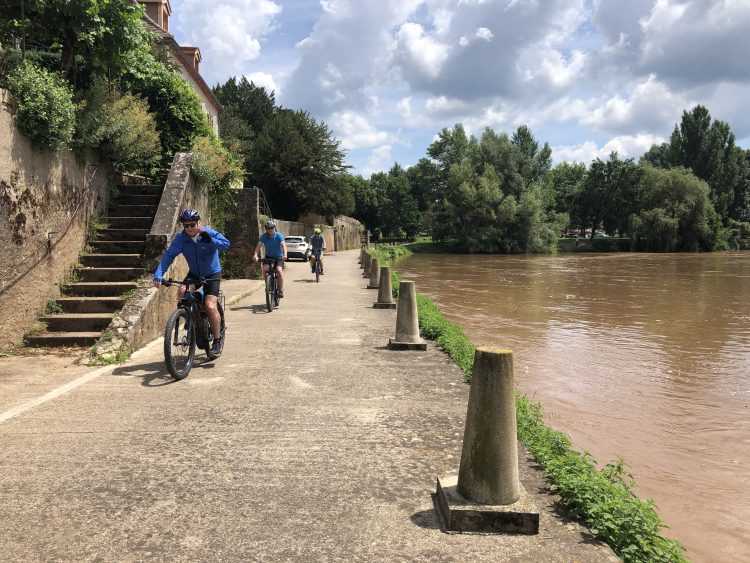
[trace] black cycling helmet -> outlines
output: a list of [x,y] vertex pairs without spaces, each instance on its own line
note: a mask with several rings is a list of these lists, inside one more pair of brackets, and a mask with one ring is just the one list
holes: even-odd
[[266,229],[275,228],[275,222],[272,220],[270,220],[265,223],[265,227]]
[[179,217],[179,221],[183,223],[189,222],[200,221],[200,216],[199,212],[193,209],[186,209],[181,212]]

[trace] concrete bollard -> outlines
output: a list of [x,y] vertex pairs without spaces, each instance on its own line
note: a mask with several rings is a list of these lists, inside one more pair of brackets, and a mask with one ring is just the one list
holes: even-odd
[[364,256],[365,250],[363,245],[360,250],[360,256],[359,254],[358,264],[360,264],[360,268],[363,268],[364,266]]
[[381,266],[380,271],[380,279],[378,295],[378,299],[373,305],[374,308],[385,309],[396,309],[396,304],[393,300],[392,291],[391,272],[389,266]]
[[369,289],[378,289],[380,281],[380,269],[379,260],[376,258],[372,258],[370,266],[370,276],[369,283],[367,287]]
[[370,253],[366,252],[364,256],[364,266],[363,277],[368,278],[369,278],[370,274],[370,268],[372,257]]
[[496,350],[479,347],[475,353],[461,459],[458,477],[438,478],[435,499],[436,507],[442,518],[446,529],[456,531],[503,532],[529,534],[538,534],[539,512],[521,484],[519,478],[515,402],[512,352],[508,350]]
[[419,336],[418,315],[416,296],[415,282],[411,281],[400,281],[397,311],[396,328],[395,337],[389,340],[389,349],[394,350],[426,350],[426,342]]
[[508,350],[492,350],[485,348],[478,348],[475,353],[472,378],[458,480],[458,492],[470,500],[484,504],[509,504],[518,500],[520,484],[518,470],[517,440],[512,352]]

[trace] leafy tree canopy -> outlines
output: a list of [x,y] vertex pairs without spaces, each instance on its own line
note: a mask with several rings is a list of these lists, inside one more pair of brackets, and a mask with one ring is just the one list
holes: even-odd
[[281,218],[296,220],[299,215],[309,210],[328,217],[351,212],[354,207],[354,196],[348,189],[349,184],[341,181],[340,175],[348,169],[344,159],[344,152],[339,148],[340,142],[334,139],[326,124],[318,122],[305,112],[279,109],[266,124],[253,143],[250,155],[251,180],[264,191],[274,214]]

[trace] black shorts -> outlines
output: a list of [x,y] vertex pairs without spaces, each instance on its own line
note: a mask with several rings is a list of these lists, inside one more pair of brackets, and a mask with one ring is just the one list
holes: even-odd
[[[273,257],[267,256],[263,259],[268,260],[272,260],[276,261],[276,266],[278,267],[280,266],[283,270],[285,267],[285,262],[282,257]],[[270,269],[271,265],[272,264],[267,264]]]
[[195,282],[196,290],[203,286],[204,290],[204,295],[212,295],[218,297],[220,289],[220,273],[216,273],[211,275],[209,280],[202,284],[198,282],[196,277],[190,274],[186,277],[184,281],[190,281]]

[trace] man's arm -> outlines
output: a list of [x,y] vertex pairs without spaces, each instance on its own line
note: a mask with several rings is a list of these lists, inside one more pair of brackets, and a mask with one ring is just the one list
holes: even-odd
[[164,274],[178,255],[182,253],[182,238],[181,233],[179,233],[162,255],[162,258],[153,276],[154,286],[159,287]]
[[259,254],[263,245],[264,244],[260,241],[259,240],[254,251],[253,258],[253,262],[257,262],[259,258]]
[[221,233],[215,230],[208,228],[200,228],[201,239],[205,242],[208,242],[220,252],[226,252],[230,246],[229,240]]
[[287,258],[287,249],[286,244],[284,240],[281,241],[281,246],[283,253],[283,258],[286,262]]

